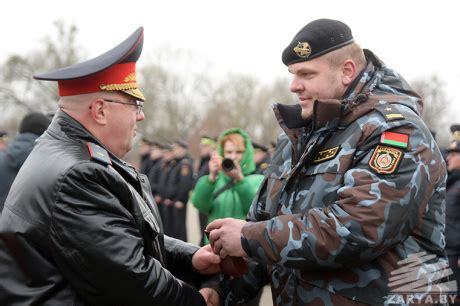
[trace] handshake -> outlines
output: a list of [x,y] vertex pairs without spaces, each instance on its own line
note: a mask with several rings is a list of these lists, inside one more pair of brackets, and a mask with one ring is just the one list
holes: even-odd
[[[229,256],[224,257],[226,258],[221,259],[220,268],[222,273],[230,276],[235,278],[239,278],[245,274],[248,270],[248,265],[246,261],[243,257]],[[219,252],[212,241],[211,246],[215,254],[219,255]],[[205,234],[209,240],[210,231],[204,230]]]
[[[248,271],[248,265],[244,257],[248,257],[241,245],[241,230],[247,221],[231,218],[217,219],[208,225],[205,232],[211,244],[199,249],[192,258],[192,264],[195,270],[203,274],[211,274],[221,272],[232,277],[239,278]],[[208,305],[219,305],[219,295],[213,288],[201,288],[200,292]]]

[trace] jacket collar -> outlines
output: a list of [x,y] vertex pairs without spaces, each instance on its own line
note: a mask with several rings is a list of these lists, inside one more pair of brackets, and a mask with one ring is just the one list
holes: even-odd
[[59,109],[56,113],[47,131],[49,133],[53,136],[64,141],[75,142],[81,142],[86,149],[86,143],[89,142],[95,143],[105,149],[108,153],[114,167],[118,170],[122,170],[122,175],[126,178],[126,174],[131,179],[137,180],[138,175],[134,167],[130,165],[123,160],[119,158],[114,154],[99,140],[86,129],[83,125],[61,109]]

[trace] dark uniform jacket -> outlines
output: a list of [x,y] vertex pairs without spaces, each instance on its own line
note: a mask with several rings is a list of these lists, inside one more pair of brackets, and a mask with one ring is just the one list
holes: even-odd
[[173,199],[175,201],[180,201],[187,205],[190,191],[193,187],[193,160],[188,154],[182,158],[176,159],[176,165],[174,170],[175,192]]
[[[274,305],[355,305],[360,303],[383,304],[395,290],[409,290],[403,286],[414,282],[415,287],[436,289],[436,285],[443,277],[431,279],[427,272],[446,269],[447,261],[444,250],[445,198],[446,171],[445,165],[438,148],[429,130],[420,118],[422,103],[420,98],[397,73],[389,69],[369,51],[365,49],[368,65],[345,95],[345,100],[316,100],[311,122],[302,122],[300,106],[275,105],[275,113],[285,133],[281,135],[264,183],[248,214],[249,221],[242,230],[242,245],[248,256],[268,267]],[[406,276],[402,283],[390,282],[393,272],[415,262],[415,275]],[[254,287],[263,276],[245,279]]]
[[161,175],[162,175],[162,160],[163,159],[159,158],[158,159],[152,160],[152,164],[149,170],[147,175],[150,182],[152,193],[154,196],[158,194],[158,187]]
[[32,133],[22,133],[15,138],[4,151],[0,151],[0,214],[2,210],[10,188],[20,168],[34,147],[34,142],[39,136]]
[[446,251],[448,255],[455,255],[460,258],[460,170],[456,170],[449,173],[447,183],[446,211]]
[[204,300],[196,290],[172,274],[191,279],[191,257],[198,248],[163,235],[162,228],[146,177],[101,147],[92,146],[92,158],[86,142],[102,145],[77,122],[60,110],[21,169],[11,189],[0,222],[0,305],[205,305]]

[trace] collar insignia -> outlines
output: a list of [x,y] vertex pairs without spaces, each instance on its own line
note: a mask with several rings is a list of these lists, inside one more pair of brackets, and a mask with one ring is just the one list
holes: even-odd
[[328,149],[318,152],[313,162],[315,164],[321,163],[327,160],[333,159],[338,153],[340,150],[341,149],[340,146],[336,146],[336,147]]
[[104,148],[94,143],[88,142],[87,143],[88,150],[92,160],[94,160],[106,165],[108,165],[112,163],[108,153]]

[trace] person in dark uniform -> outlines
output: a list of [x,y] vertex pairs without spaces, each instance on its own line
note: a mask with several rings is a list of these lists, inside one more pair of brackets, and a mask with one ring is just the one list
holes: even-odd
[[189,194],[193,186],[193,161],[188,152],[188,144],[181,140],[176,140],[173,144],[173,151],[176,163],[173,173],[174,171],[174,194],[172,199],[173,203],[172,208],[172,217],[174,221],[172,223],[173,227],[171,236],[175,238],[187,241],[186,220],[186,206],[189,198]]
[[47,128],[51,121],[51,118],[44,114],[36,112],[30,112],[22,120],[19,127],[19,135],[14,138],[8,145],[6,149],[0,152],[0,214],[1,212],[10,188],[19,170],[32,150],[36,140]]
[[[212,152],[216,150],[216,139],[213,137],[204,134],[201,138],[199,147],[200,153],[200,159],[199,163],[198,168],[194,177],[194,187],[200,177],[204,176],[209,174],[209,163],[211,156]],[[199,211],[199,215],[200,231],[201,235],[200,244],[201,246],[205,245],[205,239],[204,230],[208,223],[208,215]]]
[[[450,267],[454,274],[449,276],[451,280],[455,280],[457,283],[457,290],[460,283],[460,127],[459,123],[451,126],[452,136],[453,139],[450,145],[447,149],[447,163],[448,175],[446,189],[446,250],[448,257]],[[460,297],[460,292],[457,292],[457,301]],[[460,302],[456,301],[455,305],[460,305]]]
[[158,186],[161,174],[161,165],[163,154],[163,148],[162,144],[154,140],[151,144],[150,158],[149,156],[150,161],[150,165],[151,164],[149,169],[147,175],[149,179],[153,195],[155,196],[158,192]]
[[0,305],[204,305],[218,301],[218,293],[210,288],[201,288],[203,276],[197,273],[216,273],[220,261],[210,248],[201,248],[164,235],[157,208],[152,196],[149,181],[121,158],[131,149],[138,122],[145,118],[142,109],[144,97],[138,87],[135,66],[142,49],[144,28],[139,28],[119,45],[100,56],[72,66],[34,75],[39,80],[57,81],[59,89],[59,108],[48,129],[41,137],[16,177],[6,200],[0,223]]
[[144,136],[140,142],[140,147],[139,151],[140,159],[139,172],[147,175],[149,170],[151,166],[150,158],[150,154],[152,146],[152,142],[146,138]]
[[176,163],[173,150],[171,144],[163,144],[163,157],[160,164],[160,171],[161,173],[158,182],[158,189],[155,195],[155,200],[159,207],[160,214],[164,229],[164,233],[169,236],[172,236],[173,231],[172,227],[173,221],[173,209],[172,207],[173,203],[172,199],[174,195],[175,189],[174,171]]
[[264,174],[265,170],[269,167],[270,163],[270,155],[268,152],[268,148],[265,146],[259,143],[255,142],[253,142],[254,152],[254,160],[256,164],[256,168],[255,173],[258,174]]

